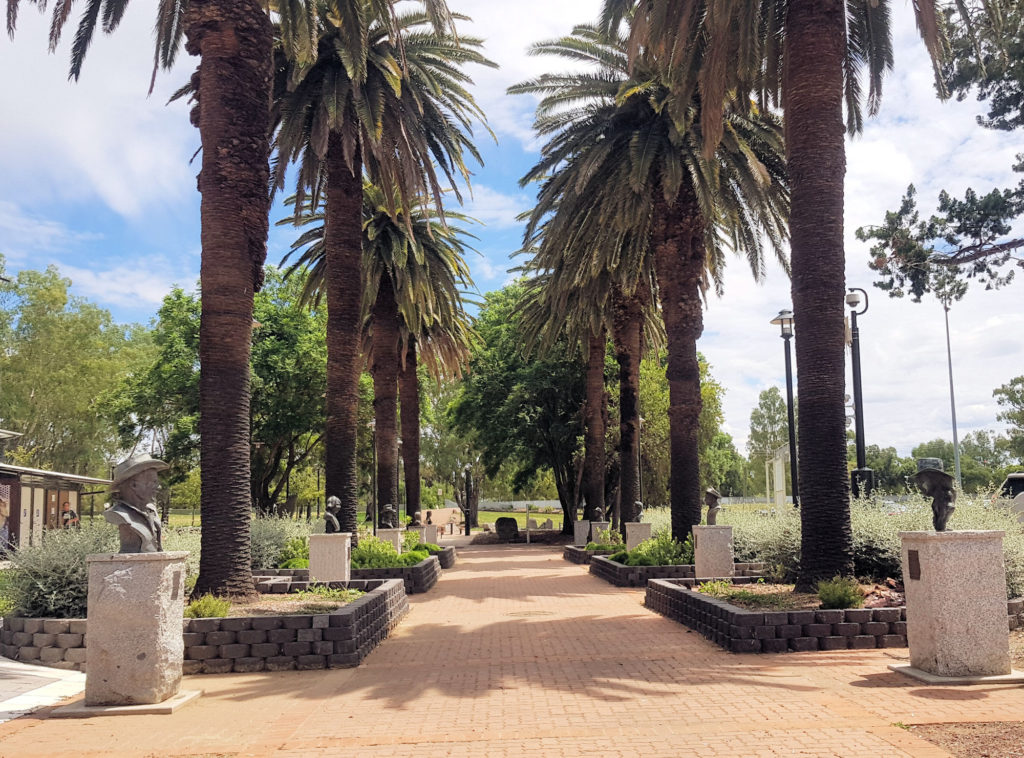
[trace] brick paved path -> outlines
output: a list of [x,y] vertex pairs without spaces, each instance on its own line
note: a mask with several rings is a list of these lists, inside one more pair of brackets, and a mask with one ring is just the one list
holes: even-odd
[[45,711],[0,726],[0,756],[359,756],[572,757],[589,754],[607,757],[752,756],[934,757],[949,754],[892,724],[1024,719],[1024,687],[1003,685],[948,688],[921,685],[887,671],[886,665],[905,655],[905,650],[742,656],[728,654],[679,625],[645,610],[642,591],[614,588],[564,560],[553,547],[494,547],[462,548],[459,562],[430,593],[411,597],[412,611],[393,636],[355,670],[188,677],[184,686],[205,689],[205,698],[171,716],[138,716],[77,721],[49,720]]

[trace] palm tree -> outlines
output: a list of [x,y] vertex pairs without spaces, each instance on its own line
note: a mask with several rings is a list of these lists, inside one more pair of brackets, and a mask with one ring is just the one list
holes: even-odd
[[[283,187],[287,165],[298,160],[298,208],[302,207],[307,189],[315,206],[323,199],[325,210],[324,251],[326,297],[328,308],[328,378],[325,470],[327,495],[337,495],[342,501],[342,528],[354,531],[356,524],[356,413],[363,292],[362,239],[363,171],[375,185],[392,189],[382,195],[390,216],[430,198],[438,213],[442,212],[441,193],[449,189],[460,199],[455,180],[469,181],[463,155],[480,158],[472,142],[471,119],[483,120],[483,115],[465,87],[471,81],[461,68],[466,63],[492,64],[479,53],[480,40],[432,32],[428,13],[381,16],[372,12],[376,6],[371,0],[353,0],[361,27],[347,26],[332,15],[321,13],[318,29],[318,55],[314,64],[281,73],[276,99],[281,113],[276,142],[278,161],[273,183]],[[378,443],[389,444],[388,431],[377,427]],[[393,30],[403,39],[398,45]]]
[[[797,369],[800,377],[799,461],[802,539],[798,589],[807,590],[823,578],[853,574],[853,558],[846,459],[844,395],[844,323],[845,263],[843,237],[845,152],[843,111],[846,107],[845,130],[853,134],[861,130],[862,74],[867,69],[869,113],[878,110],[884,74],[893,64],[888,2],[847,3],[837,0],[810,2],[711,3],[707,0],[604,0],[602,19],[605,30],[616,30],[625,15],[632,15],[630,53],[631,64],[640,66],[649,54],[670,52],[673,57],[672,89],[678,94],[700,91],[708,103],[718,104],[708,93],[757,91],[761,104],[771,101],[783,106],[793,210],[790,221],[793,308],[802,325],[796,344]],[[918,26],[934,62],[943,55],[941,21],[935,0],[914,2]],[[704,123],[708,150],[716,144],[718,114],[707,109]],[[710,34],[705,34],[696,19],[710,18]]]
[[[398,503],[397,457],[398,453],[397,408],[401,401],[402,445],[409,513],[419,508],[419,383],[416,368],[421,356],[430,374],[439,379],[457,374],[468,358],[472,334],[470,320],[463,307],[464,291],[473,286],[464,258],[468,234],[459,226],[432,218],[422,204],[407,215],[402,209],[392,217],[382,190],[366,182],[363,191],[363,267],[366,286],[362,308],[361,352],[368,356],[374,383],[374,409],[376,434],[378,506]],[[296,223],[293,217],[278,222],[312,226],[297,239],[284,261],[297,252],[298,257],[287,273],[303,268],[309,270],[304,298],[319,299],[326,288],[325,213],[309,209],[308,202]],[[469,220],[461,214],[448,212],[448,222]]]
[[[268,179],[270,104],[274,32],[264,4],[255,0],[161,0],[157,9],[155,68],[172,66],[184,35],[188,52],[201,58],[191,86],[196,103],[191,120],[199,129],[203,153],[200,177],[202,258],[201,267],[202,312],[200,332],[200,418],[203,526],[201,562],[195,593],[252,595],[248,523],[251,513],[249,440],[249,360],[254,292],[261,286],[269,214]],[[308,62],[315,47],[313,5],[309,0],[277,0],[272,6],[278,20],[281,48],[300,68]],[[324,7],[342,31],[338,41],[355,51],[362,37],[360,20],[371,13],[394,33],[398,31],[390,0],[335,0]],[[128,0],[87,0],[72,50],[71,77],[76,79],[98,25],[107,34],[117,29]],[[54,49],[71,14],[73,0],[55,3],[49,41]],[[424,4],[436,32],[451,22],[444,0],[425,0]],[[14,34],[19,0],[7,0],[8,32]],[[46,0],[28,0],[44,9]]]
[[[655,270],[669,346],[670,423],[673,467],[671,487],[673,536],[682,540],[700,518],[697,430],[701,404],[696,342],[702,330],[701,296],[713,281],[720,290],[725,247],[746,253],[756,278],[763,272],[764,237],[780,257],[788,197],[778,120],[754,107],[726,102],[722,139],[708,156],[700,125],[701,106],[697,97],[682,105],[675,99],[665,67],[653,56],[629,72],[626,37],[604,34],[593,26],[578,26],[569,37],[535,45],[532,51],[590,63],[596,71],[543,76],[512,88],[510,92],[542,95],[535,126],[539,133],[550,138],[538,163],[523,180],[544,180],[527,231],[528,238],[543,231],[543,243],[562,250],[577,249],[585,271],[602,269],[601,259],[628,262],[627,271]],[[619,319],[628,324],[637,305],[621,303]],[[623,491],[623,519],[628,517],[628,492]]]

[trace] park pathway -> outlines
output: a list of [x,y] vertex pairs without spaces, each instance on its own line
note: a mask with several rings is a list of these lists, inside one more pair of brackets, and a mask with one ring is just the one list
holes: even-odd
[[0,726],[0,756],[295,756],[446,756],[518,758],[597,755],[607,758],[702,756],[841,756],[845,758],[933,757],[950,755],[895,724],[1017,720],[1024,718],[1024,687],[1006,686],[926,687],[887,671],[886,665],[905,656],[906,650],[744,656],[729,654],[681,626],[643,608],[643,591],[614,588],[561,558],[559,549],[536,546],[488,546],[461,548],[458,562],[428,594],[411,596],[411,612],[394,633],[356,670],[187,677],[184,687],[204,689],[203,699],[171,716],[106,717],[79,721],[48,718],[48,709]]

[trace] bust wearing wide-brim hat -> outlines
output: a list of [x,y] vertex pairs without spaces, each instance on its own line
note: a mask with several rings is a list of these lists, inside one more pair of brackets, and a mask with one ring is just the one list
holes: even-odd
[[167,463],[151,457],[148,453],[130,457],[114,468],[112,489],[117,492],[117,496],[104,514],[105,520],[119,527],[122,553],[158,552],[162,551],[162,532],[158,512],[152,501],[159,488],[157,472],[170,468]]
[[115,489],[124,482],[147,470],[153,469],[158,472],[168,469],[169,465],[163,461],[153,458],[148,452],[130,457],[116,466],[113,473],[113,485]]

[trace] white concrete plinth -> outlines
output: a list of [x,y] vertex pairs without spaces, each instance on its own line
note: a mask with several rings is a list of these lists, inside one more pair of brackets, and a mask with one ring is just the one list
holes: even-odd
[[396,528],[394,529],[378,529],[376,536],[383,541],[392,543],[398,553],[402,552],[404,529]]
[[424,540],[432,544],[440,545],[441,538],[444,532],[444,527],[437,525],[427,525],[424,527],[426,531],[425,534],[430,539]]
[[652,533],[652,524],[640,522],[625,522],[626,534],[626,546],[627,550],[632,550],[645,541],[651,539]]
[[340,532],[328,534],[316,534],[310,535],[309,542],[310,554],[309,565],[310,577],[312,581],[326,582],[349,582],[351,575],[351,533]]
[[84,701],[86,706],[117,706],[161,703],[178,694],[182,676],[183,652],[182,621],[184,608],[186,551],[130,554],[100,554],[88,556],[88,660]]
[[1005,569],[1002,544],[1004,531],[901,532],[901,556],[906,596],[907,632],[911,667],[939,677],[1003,676],[1011,673],[1007,616]]
[[203,694],[202,690],[181,690],[175,695],[162,702],[153,704],[123,705],[86,705],[83,699],[64,706],[56,708],[49,715],[54,718],[86,718],[98,716],[139,715],[169,715],[199,698]]
[[[433,535],[434,530],[433,526],[429,527],[425,526],[414,526],[410,525],[407,529],[407,531],[413,531],[417,533],[417,538],[419,543],[425,543],[433,541],[427,538]],[[428,531],[431,533],[428,536]]]
[[590,521],[587,520],[573,521],[574,533],[574,546],[583,547],[587,544],[590,530]]
[[734,572],[734,564],[732,526],[692,526],[695,558],[695,575],[697,579],[714,578],[725,578],[732,577]]
[[591,531],[590,539],[595,542],[598,541],[600,532],[609,530],[610,526],[610,522],[604,521],[590,521]]

